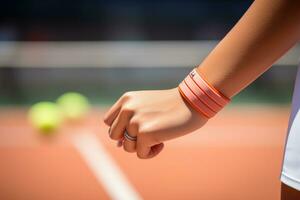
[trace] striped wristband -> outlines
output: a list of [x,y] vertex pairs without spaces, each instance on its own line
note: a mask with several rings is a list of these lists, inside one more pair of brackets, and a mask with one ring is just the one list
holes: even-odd
[[194,68],[185,79],[179,84],[178,88],[180,93],[185,100],[196,110],[204,115],[208,118],[212,117],[218,112],[226,105],[230,102],[230,99],[225,96],[201,77]]

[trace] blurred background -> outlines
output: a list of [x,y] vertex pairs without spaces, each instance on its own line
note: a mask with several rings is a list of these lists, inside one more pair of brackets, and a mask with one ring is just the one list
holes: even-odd
[[[190,0],[156,1],[143,1],[115,0],[107,1],[93,0],[85,1],[81,0],[73,1],[43,0],[45,1],[30,0],[24,1],[13,0],[1,2],[0,10],[0,105],[27,105],[38,100],[53,100],[53,97],[70,90],[81,92],[89,97],[94,104],[110,104],[125,91],[145,89],[159,89],[175,87],[193,66],[199,64],[216,44],[234,25],[250,5],[252,1],[227,0],[217,0],[213,1],[205,0],[194,1]],[[291,52],[246,90],[234,99],[234,103],[273,103],[288,104],[291,99],[294,78],[299,53],[299,47],[295,47]]]
[[[200,63],[235,24],[251,4],[251,0],[169,0],[165,1],[101,0],[2,0],[0,10],[0,199],[174,199],[232,200],[279,199],[280,193],[280,184],[279,177],[289,114],[289,110],[300,50],[300,46],[296,45],[268,71],[259,78],[250,86],[234,98],[232,104],[193,134],[167,142],[166,147],[160,155],[148,161],[140,160],[133,154],[129,154],[116,146],[107,136],[108,128],[100,119],[107,108],[125,92],[130,90],[163,89],[176,87],[192,68]],[[86,96],[93,105],[89,113],[78,122],[65,120],[52,137],[45,136],[28,122],[28,107],[39,101],[56,101],[57,97],[68,91],[78,92]],[[117,179],[126,180],[122,185]],[[73,140],[79,135],[79,139]]]

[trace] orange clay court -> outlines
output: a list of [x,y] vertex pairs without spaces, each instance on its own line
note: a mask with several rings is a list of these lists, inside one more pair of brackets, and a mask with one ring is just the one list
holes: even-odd
[[284,142],[286,134],[289,112],[289,107],[281,107],[233,106],[226,109],[213,119],[202,129],[192,134],[166,143],[167,147],[158,157],[148,160],[139,160],[135,154],[129,154],[118,148],[107,136],[108,127],[103,124],[102,119],[105,109],[93,109],[89,116],[81,122],[75,124],[70,122],[64,125],[55,137],[44,137],[38,134],[28,123],[25,108],[0,108],[0,199],[96,199],[115,199],[119,197],[141,199],[189,199],[218,200],[229,196],[231,200],[238,199],[248,200],[259,199],[280,199],[280,183],[279,178]]

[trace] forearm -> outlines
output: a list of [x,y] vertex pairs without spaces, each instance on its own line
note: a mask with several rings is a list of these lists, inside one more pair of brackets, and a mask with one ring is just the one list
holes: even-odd
[[300,39],[300,0],[256,0],[251,6],[245,14],[235,26],[200,65],[197,70],[205,79],[225,95],[231,97],[239,92],[264,72],[278,59]]

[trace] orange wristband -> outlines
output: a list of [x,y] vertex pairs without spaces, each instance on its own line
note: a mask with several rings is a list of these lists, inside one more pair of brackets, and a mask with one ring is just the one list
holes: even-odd
[[178,87],[180,92],[183,97],[194,109],[203,114],[208,118],[212,117],[218,112],[226,105],[230,102],[230,99],[225,96],[215,88],[212,86],[199,75],[195,69],[189,73],[189,74],[180,84]]

